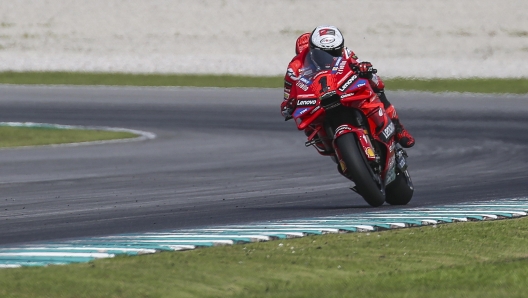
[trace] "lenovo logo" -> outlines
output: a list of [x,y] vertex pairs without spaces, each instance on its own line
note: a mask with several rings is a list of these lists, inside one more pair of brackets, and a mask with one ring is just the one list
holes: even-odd
[[358,77],[357,75],[353,75],[350,79],[345,82],[338,90],[342,92],[343,92],[349,88],[350,86]]

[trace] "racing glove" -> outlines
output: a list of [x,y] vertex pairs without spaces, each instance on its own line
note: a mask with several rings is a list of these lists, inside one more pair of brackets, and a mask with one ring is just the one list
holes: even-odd
[[293,118],[292,116],[294,109],[293,107],[286,105],[288,106],[284,106],[281,111],[282,116],[286,119],[284,120],[287,121]]
[[358,73],[360,77],[371,80],[373,74],[377,73],[377,70],[373,68],[373,65],[369,62],[365,61],[363,62],[359,62],[355,68],[354,70]]

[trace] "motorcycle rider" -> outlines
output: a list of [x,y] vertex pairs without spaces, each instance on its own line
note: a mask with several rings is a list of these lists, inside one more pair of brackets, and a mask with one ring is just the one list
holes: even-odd
[[305,33],[298,37],[296,44],[296,55],[291,61],[288,66],[284,81],[284,100],[281,105],[281,112],[286,120],[290,119],[295,108],[296,100],[295,88],[292,88],[300,78],[299,71],[302,67],[303,62],[306,55],[310,49],[317,49],[325,51],[335,57],[341,56],[351,64],[354,71],[361,77],[369,80],[371,86],[378,95],[384,106],[386,112],[393,121],[396,130],[395,139],[403,148],[410,148],[415,144],[415,140],[404,127],[401,123],[394,107],[388,100],[384,92],[385,85],[381,79],[376,73],[377,71],[370,62],[360,60],[353,51],[344,46],[344,39],[339,29],[334,26],[325,26],[317,26],[311,33]]

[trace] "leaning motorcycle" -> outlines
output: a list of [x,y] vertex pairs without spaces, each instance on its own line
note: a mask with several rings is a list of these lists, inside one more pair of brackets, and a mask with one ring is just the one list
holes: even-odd
[[376,208],[386,202],[392,205],[405,205],[411,200],[414,190],[413,184],[407,168],[406,152],[395,140],[395,127],[385,111],[383,104],[366,79],[359,77],[352,65],[348,65],[346,60],[341,57],[334,57],[323,51],[312,48],[307,54],[297,82],[292,88],[297,88],[297,101],[292,116],[299,130],[303,130],[308,138],[306,146],[314,146],[321,155],[330,156],[338,165],[338,172],[356,184],[352,189],[364,198],[367,203]]

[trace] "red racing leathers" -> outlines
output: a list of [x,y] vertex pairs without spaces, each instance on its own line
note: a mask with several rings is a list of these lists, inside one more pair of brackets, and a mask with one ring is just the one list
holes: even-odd
[[[396,139],[403,147],[407,148],[414,145],[414,139],[403,127],[400,122],[394,106],[389,102],[384,93],[384,84],[380,77],[375,73],[373,73],[372,65],[368,62],[362,62],[352,51],[345,47],[343,50],[342,58],[347,60],[350,64],[355,65],[361,74],[366,73],[372,88],[377,93],[384,105],[386,112],[393,121],[396,128]],[[296,105],[296,92],[294,86],[300,78],[299,70],[301,69],[306,55],[309,51],[307,44],[300,43],[301,38],[306,34],[302,34],[297,41],[296,46],[298,53],[291,61],[288,66],[287,72],[284,79],[284,99],[281,105],[281,113],[286,119],[290,117]]]
[[[299,71],[302,67],[303,62],[307,53],[308,53],[308,48],[306,47],[298,54],[292,59],[288,66],[287,72],[284,79],[284,100],[281,105],[281,112],[288,108],[295,108],[295,100],[296,98],[295,89],[292,85],[296,84],[300,77]],[[359,69],[361,61],[358,58],[352,51],[347,48],[344,48],[343,53],[343,58],[347,60],[349,64],[355,65]],[[384,83],[374,72],[369,80],[372,88],[377,92],[383,91],[384,87]]]

